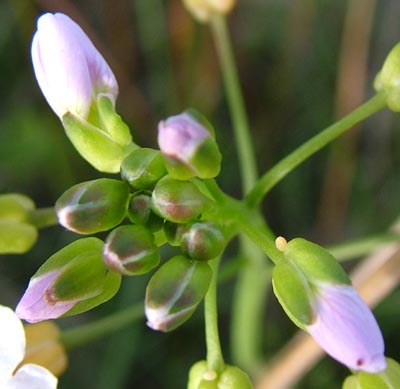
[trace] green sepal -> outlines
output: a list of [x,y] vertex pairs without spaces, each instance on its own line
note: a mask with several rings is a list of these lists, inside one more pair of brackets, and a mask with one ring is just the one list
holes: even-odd
[[148,321],[148,325],[154,329],[166,332],[173,330],[185,322],[193,313],[206,294],[212,277],[212,271],[208,264],[204,262],[193,261],[183,255],[179,255],[174,257],[165,263],[155,272],[147,286],[145,304]]
[[287,260],[294,263],[298,269],[302,272],[309,282],[314,283],[319,283],[319,282],[335,284],[352,284],[347,274],[337,261],[335,257],[322,247],[318,245],[301,238],[296,238],[290,241],[289,241],[284,250],[284,255]]
[[274,266],[272,282],[274,293],[288,316],[297,326],[303,329],[312,322],[312,292],[308,283],[301,271],[288,261],[283,259]]
[[79,117],[69,112],[63,116],[62,121],[65,130],[68,137],[74,146],[83,158],[90,163],[93,167],[102,172],[115,173],[119,172],[122,160],[137,146],[132,143],[126,145],[122,145],[118,143],[107,133],[96,127]]
[[0,220],[0,254],[21,254],[26,252],[30,250],[37,240],[38,234],[37,229],[28,223],[11,221],[7,220]]
[[210,121],[206,118],[206,116],[196,109],[191,107],[183,111],[191,116],[198,122],[211,134],[214,139],[215,137],[215,130],[213,126]]
[[206,360],[202,360],[197,362],[191,367],[189,371],[188,384],[187,389],[218,389],[218,384],[217,380],[208,380],[203,378],[209,371]]
[[122,161],[121,168],[121,175],[124,180],[129,183],[129,185],[136,189],[145,189],[150,187],[160,180],[166,173],[163,156],[160,151],[148,148],[139,148],[134,150]]
[[110,99],[105,95],[100,94],[97,99],[97,107],[101,122],[102,126],[115,142],[123,146],[129,145],[132,141],[131,133],[129,128],[126,124],[122,119],[121,116],[116,113],[114,105]]
[[125,218],[128,205],[129,195],[129,186],[123,181],[105,178],[100,179],[84,182],[73,186],[63,193],[57,201],[55,207],[59,220],[60,224],[69,229],[78,233],[85,234],[91,234],[111,229],[120,223]]
[[343,384],[342,389],[391,389],[400,388],[400,364],[396,361],[390,358],[385,358],[386,360],[387,366],[385,370],[379,373],[374,374],[361,371],[355,373],[354,375],[347,377]]
[[222,157],[221,153],[216,142],[214,138],[210,137],[204,140],[199,146],[190,162],[196,172],[198,177],[203,179],[212,178],[216,177],[219,174]]

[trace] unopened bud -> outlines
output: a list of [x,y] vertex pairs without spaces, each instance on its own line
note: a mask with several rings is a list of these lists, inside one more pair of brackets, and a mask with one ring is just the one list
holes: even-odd
[[143,226],[125,225],[114,229],[108,236],[105,242],[103,253],[103,260],[106,266],[111,270],[124,275],[137,275],[146,273],[158,265],[160,261],[158,248],[155,244],[153,234]]
[[253,386],[249,377],[244,371],[235,366],[225,365],[224,370],[220,374],[208,368],[206,361],[199,361],[192,366],[189,373],[188,389],[252,389]]
[[214,258],[221,254],[225,244],[225,238],[221,229],[216,224],[209,222],[199,222],[193,224],[183,233],[181,243],[181,248],[184,253],[195,260],[202,260],[206,261]]
[[125,218],[129,194],[129,188],[126,183],[118,180],[103,178],[78,184],[67,190],[57,201],[55,207],[60,224],[72,231],[82,234],[91,234],[111,229],[120,223]]
[[121,175],[124,180],[129,183],[129,185],[136,189],[145,189],[153,185],[160,180],[160,178],[166,174],[163,157],[160,151],[148,148],[138,148],[130,153],[123,161],[121,165]]
[[182,0],[185,6],[195,19],[201,22],[208,22],[213,15],[224,14],[229,13],[235,4],[235,0]]
[[400,43],[398,43],[389,53],[385,61],[381,70],[378,74],[375,79],[374,85],[375,89],[379,92],[384,92],[386,95],[386,100],[388,107],[394,111],[399,112],[400,110]]
[[48,259],[32,277],[28,286],[16,309],[16,313],[20,318],[32,323],[64,316],[77,314],[91,309],[112,298],[119,289],[121,277],[117,274],[109,272],[102,262],[102,256],[103,242],[96,238],[86,238],[78,240],[63,248]]
[[147,319],[147,324],[151,329],[167,332],[176,328],[186,321],[193,313],[206,294],[212,277],[212,271],[208,264],[204,262],[192,261],[184,256],[180,255],[172,258],[164,264],[155,272],[147,286],[145,304],[145,311]]
[[194,111],[188,111],[172,117],[160,122],[158,128],[158,141],[161,151],[165,158],[165,164],[170,176],[177,179],[186,180],[193,177],[210,178],[217,176],[220,170],[221,155],[214,137],[213,131],[210,127],[209,123],[203,124],[198,118],[194,116]]
[[16,193],[0,195],[0,254],[13,253],[23,253],[28,251],[35,243],[38,235],[37,228],[30,223],[29,218],[31,211],[33,211],[35,207],[34,203],[28,197]]
[[165,219],[173,222],[184,223],[196,219],[203,210],[207,203],[207,199],[205,195],[202,194],[195,184],[189,181],[182,181],[173,179],[168,176],[166,176],[158,182],[153,191],[152,196],[152,207],[156,213]]

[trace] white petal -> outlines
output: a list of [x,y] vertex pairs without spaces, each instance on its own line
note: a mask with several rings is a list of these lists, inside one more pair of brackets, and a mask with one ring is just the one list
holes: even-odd
[[4,306],[0,306],[0,377],[10,377],[17,366],[23,359],[25,350],[25,333],[21,322],[15,314],[10,308]]
[[8,381],[5,389],[55,389],[57,386],[57,378],[52,375],[48,370],[43,367],[33,364],[25,364],[20,368],[12,378]]

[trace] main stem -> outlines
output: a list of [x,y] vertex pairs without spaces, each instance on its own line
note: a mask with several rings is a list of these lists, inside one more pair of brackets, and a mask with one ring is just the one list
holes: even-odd
[[[267,264],[263,253],[247,237],[240,235],[240,253],[247,261],[246,265],[239,274],[238,280],[233,299],[231,335],[232,352],[234,361],[250,372],[255,369],[261,358],[261,350],[259,338],[262,328],[262,314],[265,303],[268,280],[266,273]],[[231,43],[225,17],[221,15],[215,15],[211,22],[211,26],[221,67],[222,75],[233,126],[236,145],[238,152],[239,165],[242,183],[242,190],[246,195],[257,181],[257,170],[255,156],[249,129],[247,117]],[[251,305],[247,301],[252,301]]]
[[224,369],[225,365],[220,344],[218,325],[217,302],[217,283],[218,269],[220,258],[217,258],[209,262],[209,263],[213,273],[211,283],[205,298],[204,306],[205,318],[206,346],[207,344],[207,363],[209,371],[214,371],[220,374]]
[[255,207],[261,202],[263,198],[275,185],[300,164],[332,141],[355,125],[386,106],[386,97],[383,93],[379,93],[352,112],[337,122],[327,128],[306,142],[286,157],[279,162],[272,168],[263,175],[247,196],[246,203],[251,207]]

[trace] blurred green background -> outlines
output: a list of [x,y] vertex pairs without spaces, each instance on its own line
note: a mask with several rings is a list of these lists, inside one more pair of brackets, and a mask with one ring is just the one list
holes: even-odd
[[[241,197],[236,150],[232,140],[232,130],[213,43],[208,28],[193,22],[179,0],[80,0],[2,0],[0,8],[0,193],[21,192],[31,197],[39,207],[52,205],[62,192],[73,184],[102,176],[79,157],[65,136],[60,122],[47,105],[35,81],[30,60],[30,43],[38,15],[45,12],[65,12],[83,27],[114,70],[120,87],[117,109],[132,129],[135,139],[140,145],[156,147],[156,128],[159,120],[191,106],[203,112],[215,126],[224,158],[219,183],[229,194]],[[229,20],[259,168],[262,173],[293,149],[373,94],[373,80],[391,47],[400,40],[400,3],[395,0],[239,0]],[[275,232],[288,238],[302,236],[323,244],[331,244],[386,230],[400,216],[400,115],[386,110],[377,114],[302,165],[273,190],[263,204],[266,217]],[[205,356],[202,313],[199,308],[193,318],[179,329],[167,335],[150,331],[143,320],[102,340],[71,351],[69,368],[61,379],[59,388],[167,388],[185,388],[188,367]],[[30,277],[45,259],[78,236],[55,226],[43,231],[32,252],[22,256],[1,256],[0,261],[0,304],[15,306]],[[59,322],[66,327],[90,321],[143,300],[147,276],[126,279],[120,292],[113,300],[87,314]],[[268,305],[263,344],[266,361],[279,350],[296,330],[272,297]],[[399,359],[400,292],[398,288],[374,311],[385,335],[388,356]],[[349,371],[325,357],[295,388],[338,388]],[[228,343],[231,299],[234,282],[234,278],[220,287],[220,304],[221,336],[227,360],[231,362]]]

